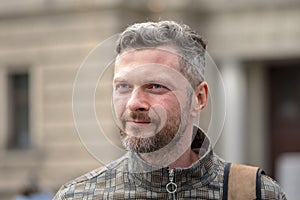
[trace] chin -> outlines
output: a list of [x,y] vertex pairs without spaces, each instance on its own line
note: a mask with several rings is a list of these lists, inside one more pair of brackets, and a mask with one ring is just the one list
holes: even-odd
[[156,151],[160,149],[161,148],[157,146],[156,138],[152,137],[148,138],[144,138],[131,136],[125,135],[127,136],[123,137],[121,141],[124,148],[129,151],[129,150],[132,151],[139,153],[150,153]]

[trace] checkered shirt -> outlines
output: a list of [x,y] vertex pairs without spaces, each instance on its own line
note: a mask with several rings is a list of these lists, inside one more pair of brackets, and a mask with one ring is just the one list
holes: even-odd
[[[54,200],[71,200],[112,199],[118,200],[125,199],[223,199],[223,183],[224,169],[225,165],[224,161],[214,154],[210,144],[202,146],[202,150],[196,145],[204,143],[201,134],[206,138],[205,134],[198,131],[197,136],[194,140],[192,145],[197,147],[192,149],[203,151],[203,146],[205,147],[204,153],[198,161],[188,168],[178,168],[174,169],[174,182],[177,186],[176,192],[172,193],[168,192],[166,186],[170,181],[170,170],[166,168],[155,169],[145,172],[144,168],[151,168],[152,166],[146,164],[140,165],[136,161],[137,154],[130,152],[123,156],[123,157],[107,166],[92,171],[62,186],[54,198]],[[278,183],[266,175],[261,175],[261,189],[262,199],[286,199],[285,195]],[[139,171],[142,167],[144,170]],[[131,169],[134,168],[134,173]]]

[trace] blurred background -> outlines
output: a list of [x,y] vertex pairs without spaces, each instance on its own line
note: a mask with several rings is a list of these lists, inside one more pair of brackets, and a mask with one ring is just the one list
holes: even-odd
[[[218,154],[226,160],[260,166],[271,176],[277,179],[285,189],[289,199],[298,199],[297,191],[300,184],[300,27],[300,1],[296,0],[237,1],[167,0],[38,0],[24,0],[20,1],[0,0],[0,183],[0,199],[11,199],[32,187],[54,194],[61,185],[72,179],[101,165],[83,146],[76,132],[72,114],[72,89],[77,71],[86,56],[98,43],[119,32],[129,25],[138,22],[164,20],[174,20],[187,24],[204,36],[208,42],[208,51],[221,72],[226,90],[227,103],[227,114],[223,132],[215,147]],[[100,105],[97,112],[105,115],[109,111],[104,103],[96,102]],[[210,113],[205,113],[201,118],[206,128],[209,120]],[[113,122],[106,122],[106,126],[114,130]],[[108,95],[108,91],[99,95]]]

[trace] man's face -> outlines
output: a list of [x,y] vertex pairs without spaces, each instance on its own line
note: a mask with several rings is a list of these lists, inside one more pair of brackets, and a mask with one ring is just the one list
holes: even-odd
[[191,102],[191,89],[189,84],[179,71],[179,58],[175,51],[171,48],[164,48],[164,50],[155,48],[141,50],[127,51],[121,54],[116,60],[113,87],[114,87],[113,98],[114,108],[118,126],[120,130],[122,139],[123,146],[128,150],[133,150],[140,153],[147,153],[159,150],[169,144],[177,134],[177,140],[179,140],[186,128],[189,122]]

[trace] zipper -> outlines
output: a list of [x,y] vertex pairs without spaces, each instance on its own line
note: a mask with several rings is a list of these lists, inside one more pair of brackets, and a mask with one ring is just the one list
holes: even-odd
[[167,191],[171,196],[173,200],[176,200],[175,192],[177,191],[177,185],[178,184],[174,183],[174,169],[169,169],[169,182],[166,186],[166,189]]

